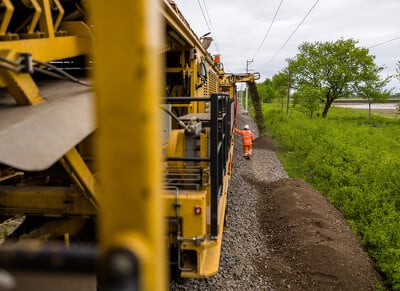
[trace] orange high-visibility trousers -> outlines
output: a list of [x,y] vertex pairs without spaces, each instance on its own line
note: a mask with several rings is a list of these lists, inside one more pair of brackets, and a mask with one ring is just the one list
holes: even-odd
[[247,157],[251,156],[252,152],[252,145],[243,145],[243,152],[245,157]]

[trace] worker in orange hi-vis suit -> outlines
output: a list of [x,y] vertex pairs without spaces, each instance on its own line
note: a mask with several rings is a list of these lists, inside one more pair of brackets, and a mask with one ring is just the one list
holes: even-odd
[[236,128],[235,127],[235,131],[242,136],[243,147],[244,157],[249,160],[252,152],[252,145],[254,140],[254,136],[253,132],[249,129],[249,125],[246,124],[243,130],[240,130]]

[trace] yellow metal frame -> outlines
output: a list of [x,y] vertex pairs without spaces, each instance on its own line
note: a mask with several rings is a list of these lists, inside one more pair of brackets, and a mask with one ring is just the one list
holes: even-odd
[[[39,90],[36,84],[29,73],[18,73],[8,69],[0,68],[0,78],[4,84],[7,84],[7,88],[10,93],[14,98],[18,104],[23,105],[35,105],[40,103],[45,100],[40,96]],[[16,61],[19,59],[19,55],[15,51],[9,50],[0,50],[0,56],[7,59],[12,61]]]
[[87,166],[79,153],[76,149],[77,148],[73,148],[65,154],[60,160],[60,161],[64,168],[78,187],[79,187],[91,203],[97,208],[99,203],[100,195],[100,187],[97,181]]
[[76,189],[64,187],[55,187],[41,186],[31,187],[2,186],[0,198],[1,211],[3,215],[27,215],[25,214],[41,215],[58,217],[68,215],[91,216],[96,215],[96,209],[81,192]]
[[[124,0],[112,6],[106,1],[92,1],[90,10],[93,14],[96,43],[94,58],[95,62],[94,82],[97,101],[98,132],[97,157],[101,189],[91,171],[76,148],[70,149],[59,161],[77,187],[35,187],[28,184],[23,187],[9,187],[0,200],[1,206],[15,214],[90,217],[99,214],[100,248],[102,258],[107,258],[113,251],[123,249],[138,259],[139,281],[142,290],[165,290],[167,285],[167,274],[164,238],[165,233],[164,218],[176,216],[175,204],[180,203],[179,215],[183,228],[179,240],[182,251],[195,251],[197,255],[196,271],[183,271],[181,276],[199,278],[214,275],[218,270],[227,197],[227,188],[231,171],[231,151],[223,184],[224,188],[218,202],[218,235],[216,241],[209,238],[210,228],[210,185],[205,182],[198,191],[181,190],[177,202],[175,194],[162,193],[160,123],[160,98],[163,86],[162,73],[184,73],[191,76],[190,96],[206,96],[210,86],[203,84],[200,88],[197,73],[200,66],[200,58],[204,59],[214,74],[223,73],[215,64],[188,25],[169,1],[145,0]],[[89,54],[92,48],[91,26],[79,21],[61,21],[64,13],[60,0],[28,0],[34,8],[33,13],[25,24],[29,27],[27,33],[17,33],[7,36],[7,28],[14,12],[11,0],[5,0],[0,29],[0,53],[6,60],[17,61],[20,53],[29,52],[33,58],[45,62]],[[0,72],[0,87],[7,87],[19,105],[34,105],[43,101],[38,88],[29,74],[10,71],[2,68]],[[161,16],[173,27],[183,43],[180,53],[181,67],[163,70],[161,58],[164,28],[160,20]],[[170,134],[176,142],[171,142],[168,155],[175,157],[184,156],[184,130]],[[227,89],[233,97],[232,83],[239,80],[246,80],[253,76],[229,76],[211,88]],[[189,104],[173,104],[173,106],[187,107],[187,113],[204,113],[207,107],[196,101]],[[204,158],[208,156],[209,131],[200,134],[200,157]],[[207,171],[210,163],[202,160],[199,165]],[[73,228],[75,219],[68,219],[66,226]],[[59,10],[53,20],[51,7]],[[196,49],[196,57],[184,58]],[[169,165],[184,165],[186,162],[169,162]],[[199,206],[202,210],[201,214],[194,212]],[[196,242],[190,238],[200,238]]]
[[[48,61],[69,58],[89,53],[89,49],[85,49],[85,45],[80,44],[84,39],[77,35],[72,35],[70,36],[63,36],[51,38],[31,39],[27,39],[11,41],[0,41],[0,50],[11,49],[18,53],[25,52],[30,52],[34,58],[43,61]],[[82,32],[86,34],[85,27],[86,25],[81,22],[74,22],[79,24],[82,28]],[[61,26],[68,27],[64,23]]]
[[[33,34],[37,25],[41,18],[42,12],[42,8],[36,0],[29,0],[29,1],[31,5],[34,10],[34,12],[31,18],[28,30],[28,36]],[[49,10],[48,10],[45,12],[49,12]],[[40,2],[43,4],[43,1]],[[44,1],[47,2],[48,4],[48,1]],[[48,13],[47,15],[49,15]]]
[[[182,220],[182,225],[186,226],[182,230],[181,236],[186,238],[193,237],[204,238],[206,231],[206,191],[180,191],[178,196],[178,200],[177,202],[175,192],[163,193],[164,206],[164,210],[165,216],[170,217],[176,217],[176,211],[174,206],[176,202],[180,203],[179,210],[179,216]],[[202,213],[197,215],[195,212],[195,207],[201,207]]]
[[102,256],[106,257],[115,249],[125,249],[138,258],[139,262],[138,270],[141,290],[165,290],[167,285],[166,276],[166,257],[163,241],[164,234],[161,191],[161,173],[160,104],[162,86],[160,53],[162,42],[161,22],[159,10],[159,0],[123,0],[111,8],[109,1],[92,1],[91,6],[95,27],[96,48],[95,52],[96,70],[94,75],[99,119],[98,138],[99,167],[101,175],[102,195],[100,201],[100,248]]
[[11,2],[10,0],[3,0],[2,3],[5,9],[5,11],[1,20],[0,31],[0,36],[3,37],[6,35],[8,26],[10,22],[12,15],[14,11],[14,7]]
[[54,5],[57,9],[59,12],[55,20],[54,21],[54,29],[57,33],[57,31],[61,23],[63,17],[65,13],[65,12],[59,0],[52,0],[52,1]]
[[[34,59],[44,62],[69,58],[91,53],[92,48],[90,30],[84,22],[68,22],[62,23],[62,18],[65,12],[59,0],[29,0],[33,12],[28,22],[23,24],[28,26],[27,33],[8,33],[8,27],[12,17],[15,12],[12,2],[8,0],[3,0],[3,5],[5,8],[2,18],[0,28],[0,37],[5,40],[0,42],[0,49],[1,55],[9,60],[14,61],[19,55],[19,53],[30,53]],[[31,79],[29,73],[19,73],[4,69],[1,69],[0,80],[0,87],[6,87],[11,88],[10,92],[20,105],[32,105],[37,104],[43,101],[39,95],[38,89]],[[54,21],[52,14],[51,8],[52,4],[59,11]],[[70,35],[61,36],[64,34],[56,33],[60,27],[66,31]]]

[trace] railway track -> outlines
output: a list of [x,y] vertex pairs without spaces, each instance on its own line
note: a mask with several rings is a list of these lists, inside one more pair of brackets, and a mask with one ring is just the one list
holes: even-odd
[[[318,192],[301,180],[290,179],[275,154],[280,149],[273,141],[265,137],[260,137],[255,141],[252,160],[248,161],[242,157],[240,140],[236,138],[234,168],[228,199],[228,211],[221,257],[220,271],[216,276],[203,280],[172,281],[170,290],[342,290],[375,290],[377,282],[382,281],[374,269],[373,264],[358,239],[351,231],[342,215]],[[238,125],[250,124],[250,128],[255,128],[255,123],[246,115],[238,114]]]

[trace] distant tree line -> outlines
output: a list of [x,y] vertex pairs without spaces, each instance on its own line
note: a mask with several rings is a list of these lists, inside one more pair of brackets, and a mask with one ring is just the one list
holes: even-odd
[[299,47],[299,53],[294,57],[287,60],[288,65],[273,77],[257,85],[261,100],[266,103],[274,101],[280,102],[282,111],[286,106],[288,110],[289,96],[293,106],[298,106],[312,118],[322,107],[321,117],[326,117],[334,101],[340,98],[347,98],[357,96],[367,100],[371,103],[376,102],[384,102],[391,96],[392,90],[385,89],[392,77],[400,78],[400,61],[397,62],[397,72],[396,76],[382,77],[381,73],[385,67],[375,65],[375,56],[371,55],[368,49],[357,46],[358,42],[352,39],[340,39],[334,42],[304,42]]

